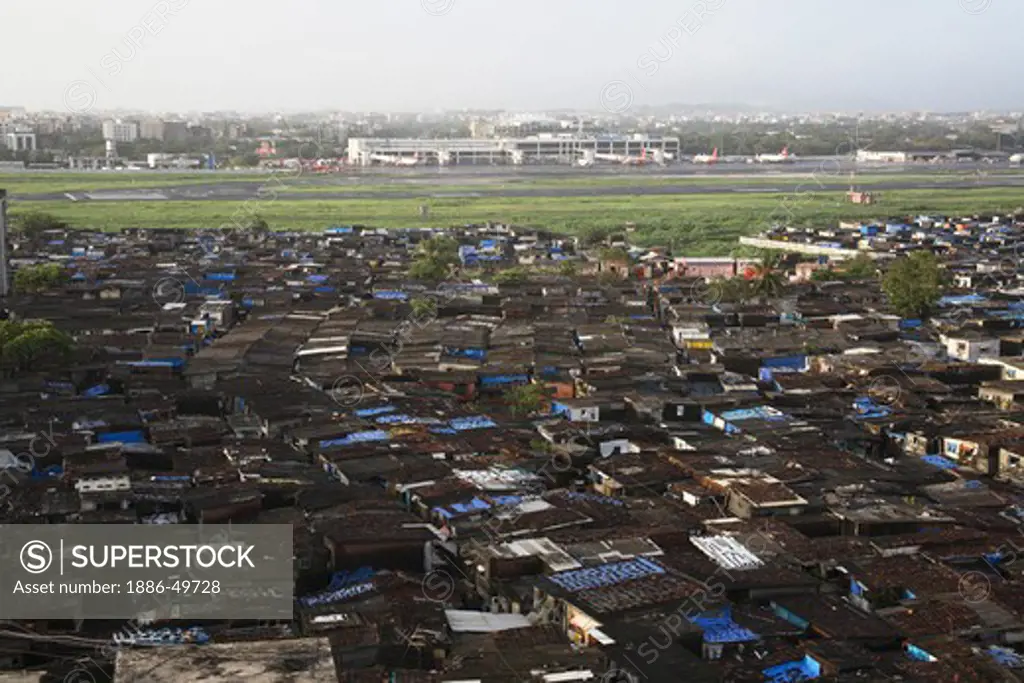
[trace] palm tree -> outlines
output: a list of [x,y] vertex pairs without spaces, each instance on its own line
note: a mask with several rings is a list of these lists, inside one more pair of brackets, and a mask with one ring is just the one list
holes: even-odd
[[747,278],[750,282],[752,291],[756,295],[763,298],[771,298],[777,296],[784,286],[784,281],[780,267],[783,261],[783,255],[776,251],[762,251],[758,260],[758,263],[750,268],[747,273]]

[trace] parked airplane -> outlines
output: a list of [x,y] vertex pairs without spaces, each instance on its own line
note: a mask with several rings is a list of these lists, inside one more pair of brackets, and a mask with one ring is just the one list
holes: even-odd
[[377,154],[371,156],[371,158],[385,165],[407,167],[419,165],[421,161],[418,157],[396,156]]
[[624,163],[628,157],[626,155],[606,153],[594,153],[592,157],[596,160],[607,161],[619,163]]
[[663,164],[666,156],[657,149],[653,157],[647,156],[647,148],[643,148],[640,156],[635,156],[619,154],[593,153],[594,159],[616,162],[625,165],[645,165],[651,163]]
[[786,163],[794,161],[795,157],[789,153],[788,146],[785,146],[779,154],[760,154],[754,157],[753,161],[757,163]]
[[704,154],[698,154],[693,157],[693,163],[704,164],[714,164],[719,161],[718,148],[716,147],[710,155]]
[[634,165],[636,166],[645,165],[653,160],[647,157],[647,150],[645,146],[642,151],[640,157],[627,156],[620,162],[624,165]]

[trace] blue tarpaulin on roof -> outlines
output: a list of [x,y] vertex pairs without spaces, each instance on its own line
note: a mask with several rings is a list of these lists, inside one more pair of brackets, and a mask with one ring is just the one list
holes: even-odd
[[763,670],[762,672],[770,683],[790,683],[797,681],[813,680],[821,676],[821,665],[810,656],[806,656],[802,659],[783,663]]
[[128,443],[142,443],[146,442],[144,433],[140,430],[133,430],[135,431],[111,432],[97,435],[97,443],[104,443],[119,442]]
[[565,571],[554,574],[549,577],[552,582],[564,589],[573,593],[615,585],[628,581],[665,573],[665,569],[660,565],[652,560],[641,557],[621,562],[615,562],[597,566]]
[[370,408],[355,410],[354,413],[357,417],[371,417],[378,415],[396,411],[396,407],[392,405],[386,405]]
[[526,499],[522,496],[514,495],[491,495],[490,497],[496,507],[517,505]]
[[381,430],[372,430],[364,432],[358,432],[350,434],[343,438],[336,439],[324,440],[319,442],[319,448],[328,448],[338,446],[344,446],[359,443],[386,441],[390,438],[388,433]]
[[450,427],[457,431],[465,431],[470,430],[492,428],[497,427],[496,423],[486,416],[471,416],[469,417],[455,418],[449,421]]
[[925,462],[941,469],[955,469],[958,465],[953,461],[938,455],[924,455],[921,459]]
[[101,384],[89,388],[82,392],[83,396],[92,397],[102,396],[110,392],[110,387],[105,384]]
[[224,272],[214,272],[206,273],[204,277],[208,280],[217,281],[232,281],[236,279],[236,273],[233,271],[228,271]]
[[201,286],[191,280],[183,285],[184,290],[186,295],[195,295],[211,297],[218,297],[224,294],[223,286],[218,287],[208,286]]
[[731,609],[728,605],[720,609],[710,610],[692,617],[690,621],[704,632],[703,636],[704,642],[717,643],[738,643],[755,641],[761,639],[757,634],[735,623],[731,617]]
[[314,283],[322,283],[328,280],[329,276],[325,275],[317,275],[316,274],[307,276],[307,281]]
[[152,359],[137,361],[130,361],[123,363],[129,367],[148,368],[154,368],[163,367],[178,368],[184,366],[184,360],[179,358],[172,358],[170,359]]
[[397,300],[404,301],[408,299],[408,294],[400,291],[379,291],[373,293],[373,298],[381,300]]
[[306,607],[313,607],[319,605],[332,604],[345,601],[354,597],[371,592],[377,587],[373,581],[367,581],[343,586],[336,589],[326,591],[322,593],[311,596],[307,596],[300,599],[300,603]]
[[516,375],[499,375],[482,377],[480,381],[483,386],[491,386],[516,383],[524,383],[530,380],[527,374],[518,374]]
[[442,423],[441,419],[430,417],[411,416],[402,414],[403,415],[387,415],[380,417],[375,420],[378,424],[420,424],[433,425]]
[[883,418],[892,414],[893,410],[888,406],[875,403],[870,397],[857,397],[853,403],[853,407],[856,412],[856,417],[860,419],[868,419]]
[[467,358],[477,360],[484,360],[486,357],[486,351],[482,349],[466,348],[444,347],[443,354],[454,357]]
[[375,419],[375,422],[379,424],[406,424],[410,423],[415,419],[411,416],[403,414],[391,414],[387,415],[384,415]]
[[748,409],[741,409],[726,411],[721,414],[722,419],[728,422],[737,422],[754,419],[774,421],[784,421],[789,419],[788,416],[776,414],[764,407],[757,407]]
[[959,306],[983,303],[987,301],[987,297],[977,294],[969,294],[971,295],[948,296],[941,297],[938,302],[938,306]]
[[1012,649],[995,645],[991,645],[986,649],[986,653],[999,664],[1007,668],[1014,669],[1020,669],[1024,668],[1024,657]]
[[764,358],[761,362],[763,367],[772,368],[783,368],[804,369],[807,365],[807,357],[804,355],[795,355],[791,356],[786,356],[770,358]]
[[41,470],[35,469],[31,472],[31,477],[34,479],[44,479],[60,477],[63,473],[63,468],[59,465],[52,465]]
[[492,507],[490,503],[478,498],[474,498],[468,503],[451,503],[448,508],[438,507],[433,508],[433,511],[437,513],[445,519],[450,519],[458,514],[466,514],[489,509]]
[[564,496],[570,500],[574,500],[592,502],[620,507],[626,505],[623,501],[613,497],[598,494],[574,492],[567,492]]
[[907,643],[904,647],[906,654],[912,659],[925,662],[932,662],[937,661],[935,657],[923,649],[911,643]]

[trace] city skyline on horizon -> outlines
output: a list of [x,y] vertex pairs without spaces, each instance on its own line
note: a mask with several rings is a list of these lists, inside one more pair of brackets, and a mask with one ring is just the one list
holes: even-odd
[[[147,9],[127,0],[111,0],[101,8],[87,8],[65,0],[9,8],[12,25],[39,25],[57,10],[65,20],[53,27],[50,48],[40,52],[28,32],[14,32],[0,47],[0,56],[12,64],[31,54],[32,70],[12,70],[5,78],[5,98],[34,111],[184,111],[211,110],[249,112],[500,110],[523,111],[560,110],[621,112],[680,102],[752,102],[751,107],[791,112],[1013,111],[1024,108],[1024,95],[1015,91],[1013,62],[974,48],[1024,17],[1024,6],[991,0],[909,0],[894,7],[881,0],[822,6],[810,0],[791,0],[785,11],[751,0],[698,0],[684,5],[658,0],[625,10],[613,0],[569,0],[555,4],[524,0],[511,15],[495,0],[398,0],[398,5],[338,7],[305,0],[278,13],[269,5],[228,0],[211,7],[188,0],[158,0]],[[939,39],[955,24],[957,43]]]

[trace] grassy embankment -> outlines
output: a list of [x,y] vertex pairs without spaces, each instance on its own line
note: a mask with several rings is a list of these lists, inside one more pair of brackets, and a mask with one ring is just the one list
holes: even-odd
[[[692,255],[726,253],[735,246],[738,236],[758,233],[774,223],[825,225],[842,219],[873,218],[930,213],[965,214],[994,211],[1007,212],[1024,205],[1024,191],[1013,188],[980,188],[954,191],[940,189],[885,192],[881,204],[869,207],[850,205],[842,193],[772,194],[749,194],[605,196],[574,198],[507,198],[493,197],[422,199],[282,200],[250,201],[250,207],[277,229],[319,229],[332,224],[366,224],[384,227],[449,226],[490,220],[542,227],[569,234],[583,234],[596,229],[619,229],[629,220],[639,227],[634,239],[641,244],[673,244]],[[40,211],[52,214],[77,227],[110,230],[131,227],[212,228],[243,218],[242,201],[161,201],[115,202],[13,201],[12,212]],[[423,203],[430,207],[429,219],[421,219],[418,210]]]

